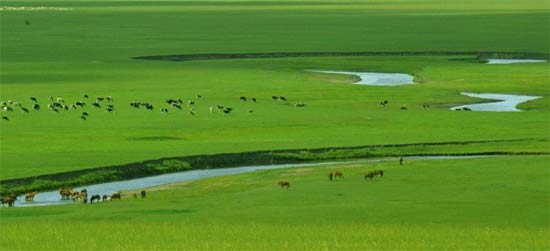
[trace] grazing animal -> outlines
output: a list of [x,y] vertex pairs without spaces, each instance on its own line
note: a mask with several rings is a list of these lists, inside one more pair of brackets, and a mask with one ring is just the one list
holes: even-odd
[[83,204],[87,203],[88,199],[87,189],[82,189],[80,192],[80,197],[82,201],[82,203],[85,203]]
[[93,204],[95,200],[96,201],[99,202],[101,198],[102,197],[98,194],[94,194],[96,195],[92,195],[90,198],[90,204]]
[[188,105],[191,106],[193,106],[195,103],[195,101],[190,100],[189,102],[188,100]]
[[83,116],[87,116],[90,115],[86,112],[83,112],[82,115]]
[[403,165],[403,161],[404,161],[402,156],[401,158],[400,156],[399,163],[401,165]]
[[403,110],[407,110],[408,108],[404,106],[403,106],[399,109]]
[[172,106],[180,110],[182,110],[182,109],[181,105],[177,103],[173,103]]
[[36,192],[31,192],[25,193],[25,200],[28,201],[32,201],[34,200],[34,196],[39,192],[34,191]]
[[276,96],[272,96],[273,101],[274,100],[278,100],[280,98]]
[[85,106],[85,102],[81,101],[75,101],[75,103],[74,103],[76,106],[83,107]]
[[137,199],[137,194],[135,193],[133,193],[133,198],[136,199]]
[[101,105],[99,103],[95,102],[91,104],[93,105],[92,106],[97,108],[101,108]]
[[343,179],[344,177],[342,172],[338,171],[337,170],[334,174],[334,178],[338,178]]
[[11,197],[7,197],[3,199],[2,204],[3,205],[7,204],[9,208],[10,207],[13,207],[15,202],[16,198]]
[[143,190],[141,192],[141,198],[145,198],[146,196],[146,192],[147,191]]
[[66,200],[70,199],[70,198],[72,194],[72,189],[67,189],[61,188],[60,187],[59,192],[61,196],[62,200]]
[[87,99],[88,98],[90,97],[85,93],[84,92],[83,97]]
[[290,183],[287,181],[279,181],[278,184],[281,188],[285,188],[285,186],[288,190],[290,187]]
[[253,113],[253,111],[254,110],[250,109],[249,108],[248,113]]
[[36,97],[30,97],[30,100],[34,102],[38,102]]
[[72,196],[73,203],[74,202],[79,201],[81,200],[80,196],[80,192],[76,191],[73,191]]
[[2,119],[6,121],[9,121],[9,118],[6,116],[2,116]]
[[38,104],[34,104],[33,106],[33,110],[39,111],[40,109],[40,105]]
[[108,196],[107,195],[103,195],[102,198],[102,200],[104,203],[107,199],[108,201]]
[[374,170],[372,171],[371,171],[367,173],[366,172],[364,178],[365,180],[372,179],[378,176],[383,177],[383,170]]
[[332,172],[328,174],[329,180],[332,181],[333,179],[334,174]]
[[105,100],[104,99],[103,97],[96,97],[96,102],[101,101]]
[[29,113],[29,110],[26,108],[22,107],[21,110],[21,111],[25,113]]
[[240,99],[242,101],[247,101],[247,98],[243,96],[241,96]]
[[202,99],[204,97],[202,95],[198,94],[195,96],[199,99]]
[[111,96],[107,96],[106,98],[107,102],[113,102],[114,100]]
[[255,97],[252,97],[251,99],[255,104],[257,101]]
[[81,117],[80,115],[80,119],[83,120],[87,120],[87,117],[82,115]]
[[284,96],[280,96],[279,99],[283,101],[287,101],[287,100]]
[[163,114],[168,113],[168,109],[166,108],[161,108],[160,110],[161,114]]
[[121,198],[121,194],[119,193],[115,193],[111,195],[111,200],[118,199],[120,200]]

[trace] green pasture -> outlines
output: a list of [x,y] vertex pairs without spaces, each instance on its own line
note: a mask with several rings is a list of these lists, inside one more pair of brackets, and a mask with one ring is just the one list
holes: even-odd
[[[367,154],[379,155],[507,153],[548,153],[550,148],[550,64],[485,65],[472,55],[297,57],[173,62],[131,59],[138,56],[212,53],[305,52],[513,52],[550,54],[550,0],[503,1],[499,0],[441,1],[437,0],[273,1],[169,1],[121,0],[65,1],[9,0],[0,2],[0,101],[13,100],[30,109],[32,96],[39,100],[41,111],[0,112],[10,120],[0,120],[0,180],[4,180],[180,156],[267,150],[400,144],[412,144],[405,147],[384,147],[345,151],[331,151],[307,157],[308,151],[294,154],[315,160]],[[406,160],[402,167],[394,160],[377,163],[343,164],[256,172],[149,188],[147,199],[133,199],[129,191],[122,200],[93,205],[73,205],[26,208],[0,208],[0,250],[402,250],[549,250],[549,227],[550,159],[547,155],[443,160]],[[522,112],[481,112],[449,111],[450,106],[489,101],[463,96],[460,92],[534,95],[542,98],[518,105]],[[307,70],[331,70],[405,73],[413,75],[417,84],[389,87],[355,85],[353,76],[316,73]],[[48,97],[63,97],[67,104],[79,100],[87,101],[87,107],[57,113],[47,110]],[[196,116],[170,107],[163,102],[169,98],[196,101]],[[114,113],[90,106],[95,97],[113,96]],[[384,177],[366,183],[362,174],[372,169],[384,169]],[[154,111],[129,107],[134,100],[154,104]],[[327,172],[343,170],[345,179],[329,183]],[[208,108],[218,105],[234,108],[230,114]],[[292,182],[289,190],[276,186],[281,179]],[[257,103],[239,101],[240,96],[256,97]],[[271,100],[272,96],[285,96],[289,102]],[[84,111],[90,113],[86,122],[79,118]],[[380,107],[380,100],[389,100],[389,106]],[[302,108],[292,106],[296,102],[307,104]],[[160,108],[170,108],[167,114],[160,114]],[[456,142],[452,144],[423,144],[437,142]]]
[[[46,71],[29,69],[9,64],[3,68],[8,72],[3,75],[2,98],[21,101],[26,108],[31,106],[30,96],[36,96],[42,105],[42,111],[25,114],[18,111],[9,114],[10,122],[1,122],[2,154],[2,179],[117,164],[164,157],[258,150],[384,144],[516,139],[543,139],[546,143],[512,142],[477,148],[482,151],[524,150],[548,151],[549,74],[547,64],[494,66],[462,61],[449,61],[449,56],[436,57],[367,57],[256,59],[184,62],[132,61],[115,68],[104,69],[102,65],[54,64]],[[526,94],[543,96],[543,98],[520,105],[528,111],[513,113],[463,112],[449,111],[450,106],[481,101],[460,95],[459,91]],[[406,86],[390,87],[373,87],[349,84],[353,80],[348,76],[307,72],[306,69],[330,69],[399,72],[419,75],[423,83]],[[89,107],[57,113],[46,110],[49,96],[62,96],[69,102],[83,99],[83,92],[93,96],[114,96],[116,112],[112,114],[100,109]],[[174,109],[162,116],[159,111],[166,99],[177,97],[187,100],[196,100],[196,116]],[[154,111],[137,110],[128,104],[135,100],[150,102],[156,106]],[[209,106],[222,105],[234,108],[234,112],[227,115],[219,111],[209,113]],[[240,96],[257,97],[258,103],[238,101]],[[287,97],[289,103],[271,100],[272,95]],[[83,110],[90,113],[89,119],[83,122],[79,117]],[[379,106],[379,100],[390,99],[390,105],[384,108]],[[296,101],[306,103],[306,107],[298,108],[291,106]],[[46,67],[46,64],[35,63],[36,68]],[[430,109],[423,109],[422,104],[430,104]],[[195,94],[201,94],[205,98],[198,100]],[[456,150],[442,149],[448,153]],[[409,110],[400,110],[403,105]]]
[[[223,250],[321,250],[325,249],[358,250],[374,249],[381,250],[440,250],[444,249],[493,250],[544,250],[550,246],[548,239],[549,206],[548,201],[549,186],[548,157],[488,157],[475,159],[435,160],[406,160],[401,167],[396,160],[372,163],[342,164],[263,171],[175,184],[149,189],[146,199],[133,199],[129,194],[121,200],[91,205],[72,205],[45,207],[0,209],[2,225],[0,239],[3,250],[33,250],[39,242],[41,250]],[[363,179],[363,173],[376,169],[384,170],[384,177],[369,181]],[[330,182],[326,174],[338,170],[344,172],[344,179]],[[288,180],[292,184],[289,190],[278,187],[277,181]]]

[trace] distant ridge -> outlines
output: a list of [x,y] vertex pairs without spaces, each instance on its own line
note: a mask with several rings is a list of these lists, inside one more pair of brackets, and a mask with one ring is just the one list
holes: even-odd
[[148,56],[140,56],[132,57],[132,59],[145,60],[179,61],[208,60],[236,59],[259,58],[273,58],[296,57],[325,57],[348,56],[447,56],[457,56],[461,55],[476,56],[480,58],[495,58],[510,59],[508,58],[523,59],[527,58],[532,59],[550,59],[550,54],[546,53],[512,52],[484,51],[393,51],[381,51],[377,52],[277,52],[255,53],[217,53],[195,54],[154,55]]

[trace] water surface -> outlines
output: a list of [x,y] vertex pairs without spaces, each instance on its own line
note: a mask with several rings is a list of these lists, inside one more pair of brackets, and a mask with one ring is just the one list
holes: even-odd
[[487,65],[488,64],[508,64],[527,63],[542,63],[547,62],[546,60],[528,59],[488,59]]
[[508,94],[500,94],[486,93],[482,94],[478,93],[472,93],[462,92],[461,94],[466,96],[487,99],[494,100],[498,100],[494,102],[491,102],[472,104],[457,106],[451,108],[451,110],[462,110],[463,108],[467,108],[473,111],[480,111],[503,112],[516,112],[521,110],[517,108],[517,105],[521,103],[540,98],[539,96],[516,95]]
[[360,80],[354,83],[355,84],[369,85],[378,86],[396,86],[400,85],[413,84],[414,76],[408,74],[398,73],[387,73],[365,72],[336,71],[314,70],[308,70],[311,72],[323,73],[332,74],[338,74],[353,75],[359,77]]

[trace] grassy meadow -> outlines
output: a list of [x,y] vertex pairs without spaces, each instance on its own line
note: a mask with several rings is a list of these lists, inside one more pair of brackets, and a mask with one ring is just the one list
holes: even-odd
[[[534,157],[490,157],[475,159],[433,160],[408,160],[401,166],[394,160],[375,163],[342,164],[263,171],[168,185],[150,189],[146,199],[133,199],[129,194],[121,200],[91,205],[77,205],[25,208],[2,210],[2,224],[9,227],[3,228],[0,238],[4,250],[29,250],[39,240],[42,250],[246,250],[364,250],[369,249],[384,250],[407,249],[443,250],[454,249],[483,250],[543,250],[548,248],[548,220],[550,211],[547,203],[549,190],[548,156]],[[368,181],[363,180],[364,172],[375,169],[384,169],[384,177]],[[344,179],[330,182],[326,174],[338,170],[344,172]],[[276,184],[280,179],[292,182],[290,189],[282,189]]]
[[[472,55],[298,57],[183,61],[178,62],[131,59],[138,56],[215,53],[302,52],[372,52],[433,51],[550,53],[550,0],[503,1],[497,0],[439,1],[435,0],[265,1],[169,1],[121,0],[65,1],[9,0],[0,2],[0,101],[14,100],[32,111],[0,112],[10,120],[0,120],[0,181],[171,157],[269,150],[399,144],[413,144],[406,148],[372,150],[396,156],[401,154],[550,153],[550,76],[549,63],[497,65],[482,64]],[[411,161],[401,168],[395,161],[376,164],[349,164],[257,172],[170,185],[149,190],[148,199],[130,199],[102,204],[0,209],[0,250],[200,250],[337,250],[394,249],[546,250],[550,245],[544,236],[549,235],[549,156],[515,156],[472,159]],[[521,112],[481,112],[449,111],[452,106],[488,101],[464,96],[459,92],[474,92],[531,95],[542,97],[519,105]],[[354,76],[316,73],[307,70],[324,70],[405,73],[415,76],[415,84],[391,87],[354,85]],[[69,104],[78,100],[86,101],[86,107],[55,113],[46,108],[50,97],[61,97]],[[164,103],[169,98],[195,101],[195,115],[190,115],[186,104],[181,111]],[[105,112],[105,100],[98,109],[90,106],[95,97],[113,96],[114,113]],[[361,174],[373,168],[386,170],[385,178],[365,183]],[[346,180],[329,183],[326,172],[337,169],[345,170]],[[133,100],[154,104],[152,111],[130,107]],[[290,180],[293,186],[286,192],[275,185],[280,179]],[[234,108],[230,115],[209,108],[218,105]],[[33,111],[30,96],[37,98],[41,111]],[[423,146],[435,142],[465,142],[461,144]],[[272,100],[272,96],[285,96],[289,102]],[[79,119],[83,111],[90,113],[86,120]],[[390,100],[387,107],[379,106],[381,100]],[[301,108],[292,106],[296,102],[307,104]],[[161,115],[160,108],[169,108],[168,113]]]

